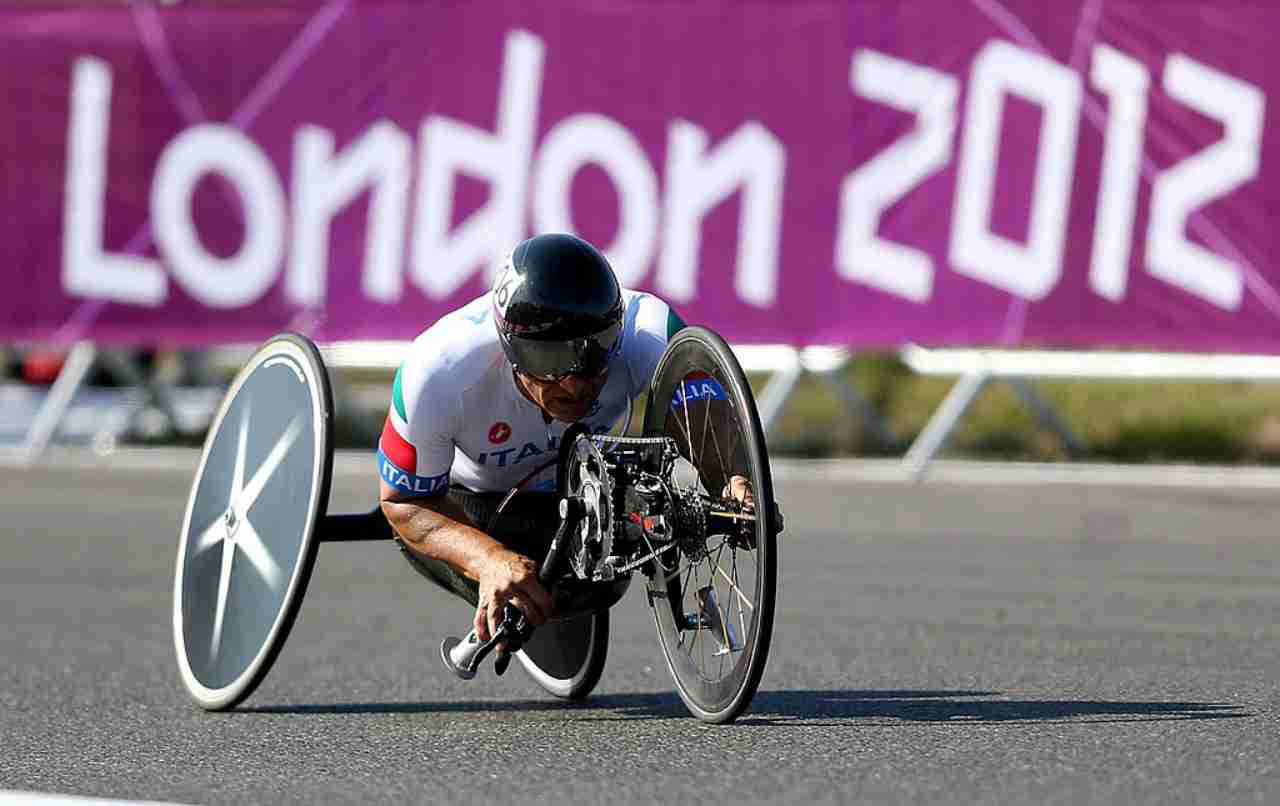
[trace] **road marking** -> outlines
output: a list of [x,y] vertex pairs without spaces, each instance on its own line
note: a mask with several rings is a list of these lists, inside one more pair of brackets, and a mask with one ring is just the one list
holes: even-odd
[[125,805],[132,806],[182,806],[171,802],[105,799],[84,797],[69,795],[9,790],[0,790],[0,801],[8,806],[99,806],[110,804],[117,806]]

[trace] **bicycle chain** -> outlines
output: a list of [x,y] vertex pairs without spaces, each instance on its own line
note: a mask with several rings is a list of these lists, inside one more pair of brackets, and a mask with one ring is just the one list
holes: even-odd
[[652,551],[621,566],[614,568],[614,573],[621,573],[633,570],[647,562],[655,558],[662,553],[676,547],[678,542],[672,541],[661,547]]
[[591,435],[592,441],[605,442],[622,445],[643,445],[664,444],[675,441],[669,437],[626,437],[601,434],[599,435]]

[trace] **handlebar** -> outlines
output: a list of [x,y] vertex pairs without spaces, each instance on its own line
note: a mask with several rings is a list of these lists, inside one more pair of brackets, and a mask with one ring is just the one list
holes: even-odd
[[[448,637],[440,644],[441,658],[446,667],[463,681],[474,678],[480,663],[500,644],[504,644],[505,651],[500,653],[495,664],[495,671],[500,675],[505,671],[511,656],[529,639],[534,629],[520,609],[508,603],[504,607],[503,621],[488,641],[481,642],[474,628],[464,638]],[[567,497],[560,500],[559,511],[561,521],[538,571],[538,581],[548,592],[555,577],[568,535],[578,524],[586,510],[580,497]]]

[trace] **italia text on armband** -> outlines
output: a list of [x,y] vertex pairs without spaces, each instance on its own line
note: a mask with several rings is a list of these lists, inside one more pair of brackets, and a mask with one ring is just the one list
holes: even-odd
[[378,455],[378,462],[381,476],[384,481],[396,489],[417,495],[439,495],[447,491],[449,487],[449,472],[433,477],[422,477],[408,472],[400,468],[387,458],[380,449]]

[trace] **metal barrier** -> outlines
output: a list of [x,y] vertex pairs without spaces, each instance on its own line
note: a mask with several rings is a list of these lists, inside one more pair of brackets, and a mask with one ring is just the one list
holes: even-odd
[[1280,360],[1275,356],[1102,351],[1077,352],[1067,351],[976,349],[932,349],[909,345],[899,352],[901,359],[915,374],[960,377],[903,457],[903,465],[911,477],[919,480],[978,394],[991,379],[1009,382],[1044,425],[1059,433],[1072,456],[1081,453],[1081,443],[1048,403],[1039,397],[1025,381],[1031,379],[1182,381],[1280,381]]
[[[84,341],[73,344],[66,354],[57,376],[47,389],[22,383],[0,384],[0,463],[26,465],[34,464],[58,435],[89,444],[99,453],[113,450],[117,438],[129,430],[143,411],[152,411],[173,434],[185,438],[204,429],[224,391],[212,386],[178,387],[162,382],[142,369],[127,351],[102,348],[92,342]],[[87,381],[99,369],[115,383],[114,388],[87,387]]]
[[[8,388],[9,394],[0,394],[0,409],[8,409],[0,419],[0,431],[18,435],[17,445],[0,446],[0,461],[27,465],[37,461],[73,412],[73,401],[84,399],[84,383],[95,366],[104,368],[129,389],[93,399],[94,404],[113,408],[101,435],[88,435],[100,450],[107,450],[138,409],[148,404],[162,411],[177,432],[195,429],[212,416],[222,391],[215,388],[176,389],[146,376],[126,358],[113,351],[102,350],[90,342],[80,342],[71,349],[53,386],[43,395],[35,390]],[[884,421],[869,402],[843,379],[841,372],[854,355],[846,349],[827,347],[795,348],[783,345],[734,345],[734,351],[746,373],[770,375],[756,401],[766,433],[776,425],[801,378],[807,373],[821,378],[843,404],[866,424],[869,435],[883,447],[897,444]],[[354,341],[323,344],[320,348],[327,366],[334,370],[393,371],[401,364],[408,341]],[[220,370],[232,373],[250,357],[256,345],[230,345],[217,348],[211,363]],[[340,408],[349,407],[351,398],[346,384],[334,377],[334,389]]]
[[[899,350],[899,358],[917,375],[957,377],[955,383],[905,453],[901,463],[909,478],[921,479],[977,396],[993,379],[1009,383],[1043,426],[1058,434],[1071,457],[1084,453],[1082,443],[1049,403],[1039,396],[1027,381],[1031,379],[1181,381],[1280,381],[1280,361],[1274,356],[1102,351],[1087,352],[1069,351],[932,348],[909,345]],[[135,412],[148,405],[161,411],[177,431],[198,429],[214,412],[223,392],[218,386],[173,388],[147,377],[124,356],[83,341],[72,347],[54,384],[43,394],[29,388],[0,387],[0,436],[19,435],[16,444],[0,445],[0,462],[32,464],[74,416],[74,405],[112,409],[98,418],[99,435],[80,424],[70,430],[102,449],[110,449],[113,433],[124,430]],[[756,400],[766,433],[775,427],[805,373],[821,378],[849,412],[863,421],[869,436],[883,448],[899,445],[879,411],[845,379],[843,371],[855,355],[851,350],[835,347],[796,348],[783,345],[734,345],[735,353],[747,373],[769,375]],[[327,365],[335,370],[395,371],[409,342],[399,341],[331,342],[320,347]],[[233,372],[253,353],[254,345],[234,345],[217,348],[214,365]],[[104,390],[95,396],[83,391],[85,380],[95,367],[102,367],[129,388],[121,390]],[[345,384],[335,377],[335,395],[350,400]]]

